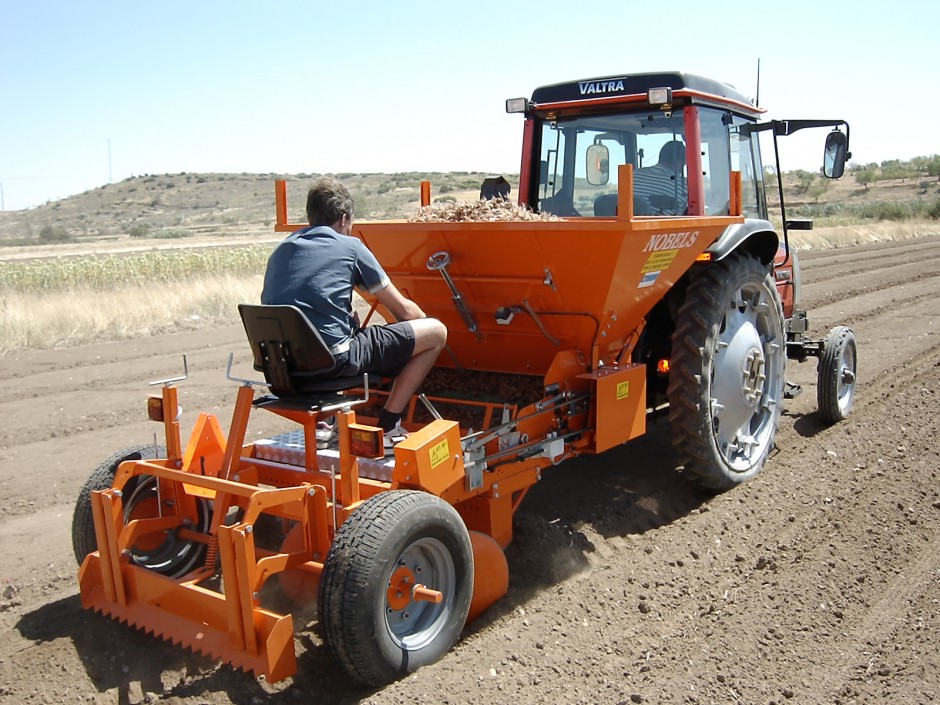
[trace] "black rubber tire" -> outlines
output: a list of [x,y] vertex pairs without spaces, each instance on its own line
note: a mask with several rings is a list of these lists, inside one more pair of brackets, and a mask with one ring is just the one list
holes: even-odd
[[[166,448],[153,444],[128,447],[113,454],[98,466],[81,489],[74,509],[72,523],[72,542],[74,554],[79,566],[88,554],[98,549],[90,498],[91,491],[111,488],[118,466],[126,461],[166,458]],[[177,577],[190,571],[204,556],[206,548],[204,544],[190,541],[176,541],[169,538],[157,553],[145,554],[132,550],[132,559],[139,565],[171,577]],[[147,492],[149,484],[153,484],[153,477],[142,475],[129,480],[124,488],[125,514],[133,509],[134,498]],[[211,520],[211,511],[207,502],[201,499],[197,501],[199,516],[195,529],[206,531]]]
[[784,399],[786,352],[781,301],[767,267],[752,256],[738,252],[721,261],[693,270],[673,337],[668,393],[673,443],[677,451],[679,463],[709,489],[727,490],[751,478],[761,470],[774,443]]
[[817,394],[818,412],[826,423],[833,424],[845,419],[850,413],[854,399],[857,368],[857,345],[854,333],[849,327],[839,326],[829,330],[817,368]]
[[[336,660],[353,678],[370,686],[382,686],[442,657],[457,640],[466,621],[472,595],[474,565],[468,529],[454,508],[436,496],[416,491],[388,491],[370,498],[343,523],[335,535],[322,575],[319,596],[320,633]],[[444,593],[443,603],[413,602],[396,612],[389,606],[387,593],[393,573],[402,565],[417,566],[415,580]]]

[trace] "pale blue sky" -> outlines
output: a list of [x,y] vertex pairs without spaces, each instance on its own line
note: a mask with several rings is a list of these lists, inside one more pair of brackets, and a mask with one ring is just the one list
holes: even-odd
[[[678,0],[663,3],[622,0],[515,2],[476,1],[345,2],[174,0],[159,1],[0,0],[0,181],[6,210],[31,207],[134,175],[188,172],[370,172],[475,170],[506,173],[519,171],[522,118],[504,113],[505,98],[530,95],[538,85],[581,78],[657,70],[683,70],[727,81],[749,96],[755,93],[757,61],[761,59],[761,103],[773,118],[844,118],[850,122],[854,160],[862,163],[940,153],[937,131],[940,5],[936,0],[855,1],[794,0],[784,3],[737,3]],[[801,142],[781,145],[785,168],[816,168],[823,134],[816,134],[811,151]]]

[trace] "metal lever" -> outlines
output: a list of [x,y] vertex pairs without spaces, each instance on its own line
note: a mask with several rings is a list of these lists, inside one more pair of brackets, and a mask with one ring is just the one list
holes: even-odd
[[473,312],[467,305],[448,272],[447,267],[451,261],[450,254],[446,251],[439,251],[429,257],[426,265],[429,270],[440,272],[452,294],[452,301],[462,318],[469,331],[473,333],[479,341],[483,339]]
[[431,415],[437,420],[442,420],[443,418],[441,415],[432,404],[425,394],[423,393],[418,395],[419,400],[423,403]]
[[159,386],[157,385],[168,386],[174,383],[186,380],[188,377],[188,366],[187,357],[184,353],[182,357],[183,361],[183,375],[175,377],[159,380],[149,382],[149,386]]

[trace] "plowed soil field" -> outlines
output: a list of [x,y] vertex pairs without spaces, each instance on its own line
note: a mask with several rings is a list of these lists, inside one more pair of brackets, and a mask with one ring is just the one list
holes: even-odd
[[838,323],[853,327],[859,341],[859,377],[855,407],[849,420],[828,428],[815,416],[815,362],[791,363],[787,376],[806,390],[787,405],[774,453],[761,475],[745,485],[718,496],[699,489],[675,467],[667,420],[652,423],[649,435],[597,457],[582,457],[545,472],[516,515],[516,538],[509,550],[510,593],[469,629],[445,659],[381,690],[362,689],[339,673],[312,630],[298,619],[299,674],[272,685],[81,609],[69,534],[73,503],[87,476],[112,451],[151,440],[157,426],[144,419],[147,382],[180,374],[182,353],[188,353],[190,379],[181,385],[184,430],[190,428],[198,411],[215,411],[227,427],[236,386],[223,378],[228,352],[248,355],[240,326],[61,350],[10,354],[0,360],[0,624],[0,701],[7,703],[296,703],[738,703],[932,703],[940,697],[940,237],[804,254],[804,302],[817,337]]

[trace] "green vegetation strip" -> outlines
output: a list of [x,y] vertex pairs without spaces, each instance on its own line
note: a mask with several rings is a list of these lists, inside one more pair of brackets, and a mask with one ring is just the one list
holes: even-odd
[[0,262],[0,293],[18,293],[62,291],[110,291],[132,285],[171,283],[182,283],[204,277],[261,275],[272,249],[270,245],[253,245],[248,247],[172,250],[129,255],[90,256],[21,262]]

